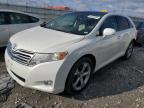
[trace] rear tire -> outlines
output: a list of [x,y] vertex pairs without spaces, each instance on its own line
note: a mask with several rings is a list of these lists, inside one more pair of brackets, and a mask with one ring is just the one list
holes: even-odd
[[123,55],[124,60],[125,58],[126,60],[131,58],[133,51],[134,46],[134,42],[132,41],[129,45],[126,51],[124,57]]
[[93,72],[94,66],[93,68],[93,63],[91,59],[87,57],[85,57],[79,60],[79,61],[75,63],[70,72],[67,79],[65,87],[65,91],[66,93],[72,95],[70,94],[74,94],[82,91],[87,85],[90,79]]

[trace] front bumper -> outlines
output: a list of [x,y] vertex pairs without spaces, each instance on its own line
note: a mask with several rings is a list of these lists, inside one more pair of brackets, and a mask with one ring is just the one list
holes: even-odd
[[[51,93],[56,94],[61,92],[65,90],[64,89],[65,83],[63,82],[64,83],[59,82],[61,81],[61,77],[59,77],[59,75],[63,76],[60,73],[60,69],[61,67],[64,62],[64,60],[51,62],[44,63],[37,65],[33,67],[25,66],[16,62],[11,59],[6,50],[5,54],[5,58],[6,66],[8,72],[12,77],[15,80],[21,85],[25,87],[26,87],[39,90],[42,91]],[[42,82],[49,82],[48,81],[53,83],[50,84],[46,84]]]

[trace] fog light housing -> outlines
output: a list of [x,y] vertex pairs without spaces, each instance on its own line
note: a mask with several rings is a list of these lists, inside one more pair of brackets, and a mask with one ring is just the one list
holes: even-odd
[[45,81],[38,81],[37,83],[41,85],[51,86],[53,83],[53,81],[49,80]]
[[53,83],[53,81],[49,80],[48,81],[44,81],[44,84],[47,85],[52,85]]

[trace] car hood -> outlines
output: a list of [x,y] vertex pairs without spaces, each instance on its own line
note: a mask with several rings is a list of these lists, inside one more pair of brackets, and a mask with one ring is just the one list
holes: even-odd
[[20,32],[14,35],[10,40],[10,41],[12,44],[16,44],[17,45],[17,49],[21,49],[30,51],[43,53],[56,52],[60,50],[67,50],[69,45],[76,43],[80,41],[84,38],[84,36],[76,35],[62,32],[49,29],[41,27],[36,27],[34,28]]

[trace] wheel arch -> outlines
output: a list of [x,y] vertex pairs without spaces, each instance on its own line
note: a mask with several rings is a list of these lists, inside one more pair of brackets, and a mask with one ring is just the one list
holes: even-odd
[[93,63],[94,69],[95,71],[96,63],[96,57],[91,53],[73,53],[71,54],[73,55],[69,56],[68,57],[64,62],[60,68],[56,76],[55,80],[55,84],[53,86],[55,87],[53,88],[60,89],[60,93],[61,92],[65,91],[66,83],[67,85],[68,78],[72,69],[77,62],[81,59],[85,57],[87,57],[91,59]]
[[91,59],[93,63],[93,68],[95,68],[96,64],[96,57],[94,55],[90,54],[86,54],[84,55],[77,60],[74,64],[80,60],[81,59],[86,57]]
[[[95,70],[96,64],[96,57],[92,54],[86,54],[82,56],[78,59],[77,60],[72,66],[69,72],[70,74],[70,72],[76,63],[83,58],[85,58],[86,57],[91,59],[93,63],[93,70]],[[65,85],[66,85],[69,75],[68,73],[65,83]]]

